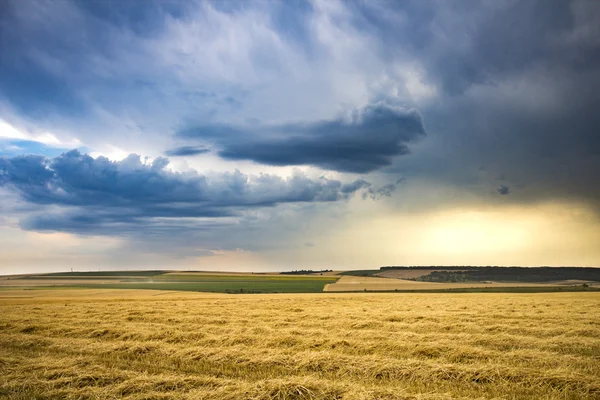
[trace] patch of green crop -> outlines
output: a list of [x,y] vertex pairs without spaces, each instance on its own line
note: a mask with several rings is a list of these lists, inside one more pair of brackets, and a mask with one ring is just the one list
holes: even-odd
[[337,281],[336,277],[277,276],[245,275],[236,276],[224,275],[197,275],[174,274],[170,275],[163,275],[138,281],[125,280],[108,283],[78,283],[65,279],[65,285],[45,286],[43,288],[82,288],[105,289],[144,289],[178,291],[216,292],[221,293],[307,293],[322,292],[325,285]]
[[328,283],[336,282],[337,277],[319,276],[275,275],[263,275],[259,274],[253,275],[230,275],[218,274],[212,275],[196,274],[167,274],[153,277],[153,281],[170,282],[295,282],[314,281]]
[[211,292],[228,293],[305,293],[322,292],[326,283],[333,283],[335,279],[329,281],[308,279],[302,280],[272,280],[246,279],[248,280],[235,279],[227,280],[223,279],[221,280],[214,280],[187,282],[121,283],[73,285],[76,287],[81,287],[99,289],[103,288],[120,289],[143,289],[185,291]]
[[345,271],[341,273],[341,275],[360,276],[373,276],[378,273],[382,272],[383,271],[378,269],[376,270],[359,270]]

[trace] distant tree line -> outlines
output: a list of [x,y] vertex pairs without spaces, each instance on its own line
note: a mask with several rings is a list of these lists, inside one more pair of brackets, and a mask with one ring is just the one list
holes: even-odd
[[[471,265],[459,266],[439,266],[433,265],[431,266],[384,266],[380,267],[380,271],[393,270],[409,270],[413,269],[426,270],[464,270],[486,268],[526,268],[528,267],[514,266],[475,266]],[[533,268],[559,268],[557,267],[551,267],[542,266],[538,267],[530,267]],[[581,268],[579,267],[559,267],[562,268]]]
[[432,269],[431,273],[413,279],[415,280],[431,282],[473,282],[490,281],[513,282],[542,282],[566,280],[579,280],[600,281],[600,268],[588,267],[516,267],[482,266],[478,267],[470,266],[455,266],[447,267],[443,266],[411,267],[403,267],[390,266],[381,268],[381,270]]
[[332,272],[332,270],[330,269],[316,270],[306,270],[302,269],[304,270],[298,270],[281,272],[280,274],[289,275],[298,275],[315,274],[328,272]]

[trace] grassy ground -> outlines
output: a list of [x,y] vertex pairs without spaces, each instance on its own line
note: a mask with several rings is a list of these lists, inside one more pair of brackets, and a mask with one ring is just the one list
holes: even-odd
[[381,273],[381,270],[376,269],[378,270],[351,270],[342,272],[341,275],[356,276],[374,276],[377,274]]
[[322,292],[325,285],[330,282],[335,282],[335,279],[324,280],[304,278],[306,279],[283,280],[243,279],[228,279],[174,282],[130,283],[102,284],[93,284],[77,285],[77,287],[102,289],[101,288],[143,289],[181,291],[213,292],[222,293],[307,293]]
[[0,397],[16,399],[318,399],[448,399],[452,398],[553,399],[600,399],[600,293],[510,294],[339,294],[236,295],[104,290],[12,290],[3,290],[0,297]]
[[126,275],[113,275],[107,274],[99,276],[88,274],[73,275],[75,274],[57,275],[29,276],[16,279],[12,278],[0,279],[0,287],[34,287],[57,286],[67,288],[120,289],[145,289],[179,291],[194,291],[228,293],[307,293],[322,292],[325,285],[336,281],[339,277],[331,276],[307,275],[245,274],[188,273],[155,273],[140,274],[136,276]]

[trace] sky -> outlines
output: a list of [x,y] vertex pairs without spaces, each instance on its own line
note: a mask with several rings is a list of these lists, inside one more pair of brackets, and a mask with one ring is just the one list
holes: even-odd
[[151,269],[266,271],[302,269],[364,269],[390,265],[600,265],[600,2],[593,0],[267,1],[5,0],[0,3],[0,274],[72,270]]

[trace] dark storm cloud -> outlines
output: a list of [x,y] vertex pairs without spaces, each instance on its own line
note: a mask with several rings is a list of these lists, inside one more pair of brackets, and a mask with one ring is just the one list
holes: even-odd
[[[598,41],[590,37],[599,32],[591,26],[598,7],[593,1],[534,0],[528,1],[504,2],[498,7],[483,8],[484,13],[474,18],[478,23],[466,27],[462,33],[467,34],[467,42],[458,47],[449,46],[435,54],[434,60],[440,61],[429,64],[432,78],[439,80],[447,91],[453,94],[461,93],[474,84],[497,84],[500,80],[528,69],[543,66],[549,66],[553,69],[564,69],[574,71],[596,70],[600,65],[600,55]],[[591,18],[585,18],[581,13],[591,12]]]
[[183,146],[168,150],[164,154],[170,156],[190,156],[204,154],[210,152],[210,150],[202,146]]
[[[0,8],[0,98],[5,97],[17,111],[32,118],[41,118],[51,112],[59,112],[64,116],[74,117],[91,116],[90,99],[82,93],[82,89],[101,88],[110,93],[103,100],[107,103],[117,104],[123,92],[130,90],[141,92],[141,88],[152,89],[141,74],[136,78],[128,75],[124,68],[118,73],[107,72],[108,60],[119,58],[122,47],[134,43],[122,37],[147,39],[157,36],[163,31],[169,18],[181,17],[189,6],[188,2],[150,2],[126,1],[25,0],[4,0]],[[138,49],[140,41],[136,41],[133,47]],[[132,48],[125,52],[131,54],[136,50]],[[99,101],[100,97],[97,92],[94,100]],[[144,69],[138,64],[138,73]]]
[[[438,96],[435,102],[419,108],[428,126],[427,148],[418,148],[418,157],[399,157],[388,171],[425,179],[471,192],[477,192],[490,201],[521,203],[556,201],[570,201],[587,203],[600,213],[600,187],[597,176],[600,166],[600,116],[597,110],[600,97],[600,2],[587,0],[559,1],[501,1],[484,4],[464,2],[438,3],[439,9],[433,10],[427,2],[406,2],[407,12],[414,15],[417,9],[430,8],[426,15],[429,34],[419,35],[420,49],[409,45],[405,47],[420,63],[429,81],[436,85]],[[401,32],[413,25],[413,21],[391,29]],[[489,192],[509,195],[490,199]],[[503,186],[498,187],[497,177],[501,174]]]
[[324,169],[344,172],[365,173],[390,165],[394,157],[410,153],[407,144],[426,134],[421,117],[417,111],[395,107],[382,103],[376,103],[355,111],[349,119],[340,118],[326,121],[268,127],[249,127],[243,135],[244,129],[221,125],[200,127],[184,131],[179,136],[213,140],[223,148],[218,154],[225,159],[238,160],[250,160],[263,164],[279,166],[300,165],[313,165]]
[[598,2],[594,0],[537,0],[523,1],[501,0],[490,2],[462,0],[450,2],[439,0],[425,2],[417,0],[408,0],[400,2],[349,2],[348,7],[355,12],[352,21],[357,29],[378,36],[379,50],[384,58],[391,60],[408,58],[416,61],[428,75],[428,80],[433,82],[447,94],[460,95],[474,85],[495,85],[501,80],[530,68],[548,65],[561,69],[596,70],[600,64],[597,21],[600,16]]
[[20,156],[12,158],[0,158],[0,185],[13,189],[27,202],[43,206],[58,206],[70,211],[26,220],[22,225],[29,229],[82,230],[95,230],[100,224],[112,226],[116,235],[121,225],[144,223],[153,218],[216,218],[237,216],[246,210],[269,207],[284,203],[334,202],[347,199],[357,191],[370,185],[362,180],[345,185],[339,181],[322,178],[314,180],[298,173],[287,179],[271,175],[248,176],[238,171],[208,176],[192,173],[178,173],[167,170],[168,160],[160,157],[149,163],[144,163],[139,156],[133,154],[121,161],[114,162],[100,156],[96,159],[74,150],[52,159],[41,156]]
[[355,180],[354,182],[347,184],[343,185],[341,191],[344,193],[352,193],[360,189],[364,188],[368,188],[372,185],[370,183],[364,180]]
[[374,200],[381,199],[379,198],[386,197],[391,197],[393,193],[396,189],[398,185],[392,184],[388,184],[376,190],[370,189],[366,192],[363,194],[363,198],[369,197]]
[[500,185],[500,187],[496,189],[497,193],[501,194],[502,195],[507,195],[511,193],[511,192],[510,188],[504,185]]

